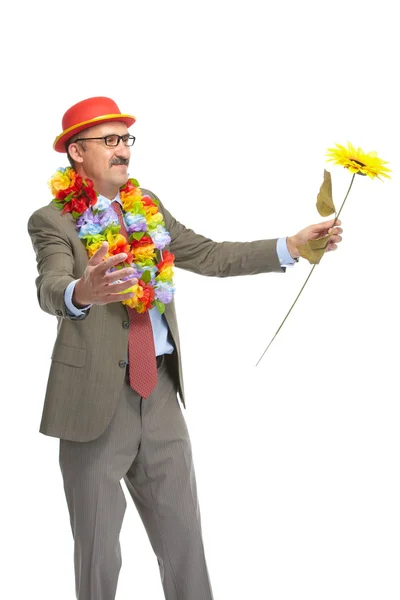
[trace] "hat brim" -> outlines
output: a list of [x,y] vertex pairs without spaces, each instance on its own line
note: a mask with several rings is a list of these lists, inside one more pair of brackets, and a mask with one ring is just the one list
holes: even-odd
[[61,153],[66,153],[66,142],[78,133],[98,124],[107,122],[118,121],[122,121],[129,127],[135,123],[136,119],[134,116],[125,114],[109,114],[94,118],[90,120],[79,123],[76,125],[67,129],[55,138],[53,145],[54,150]]

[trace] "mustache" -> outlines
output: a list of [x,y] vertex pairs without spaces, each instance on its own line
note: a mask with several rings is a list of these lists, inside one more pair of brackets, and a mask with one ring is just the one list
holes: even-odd
[[129,159],[128,159],[121,157],[115,157],[111,160],[110,165],[110,166],[117,165],[124,165],[128,166],[129,164]]

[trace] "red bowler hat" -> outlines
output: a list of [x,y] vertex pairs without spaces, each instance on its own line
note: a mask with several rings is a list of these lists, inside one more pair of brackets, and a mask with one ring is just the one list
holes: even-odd
[[100,123],[115,121],[122,121],[129,127],[137,120],[134,116],[121,113],[117,105],[112,99],[105,97],[92,97],[84,100],[74,105],[65,112],[62,121],[63,132],[54,140],[53,147],[57,152],[66,153],[66,142],[73,136],[82,131]]

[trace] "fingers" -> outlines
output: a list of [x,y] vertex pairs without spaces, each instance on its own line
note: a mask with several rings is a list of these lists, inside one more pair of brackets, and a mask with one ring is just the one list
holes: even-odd
[[132,280],[120,282],[121,283],[114,283],[107,285],[102,288],[101,294],[105,297],[112,295],[117,295],[122,296],[118,292],[123,292],[137,283],[137,279],[132,279]]
[[334,244],[336,244],[342,241],[342,236],[338,235],[332,235],[330,239],[329,238],[329,243]]
[[126,253],[122,253],[110,257],[104,260],[99,264],[96,265],[98,269],[99,273],[104,274],[110,269],[118,264],[122,262],[127,258],[127,254]]
[[340,226],[342,223],[340,219],[331,219],[333,220],[323,223],[319,224],[321,225],[325,225],[325,227],[329,225],[329,227],[332,227],[334,225]]
[[125,300],[127,300],[134,297],[136,295],[133,293],[127,293],[123,294],[108,294],[105,298],[105,302],[106,304],[110,303],[121,302]]
[[312,226],[312,239],[316,239],[324,237],[327,235],[331,234],[331,238],[329,239],[334,242],[338,242],[342,240],[341,234],[343,233],[343,229],[341,227],[329,228],[329,231],[325,228],[321,230],[322,229],[316,229],[317,226]]
[[312,226],[314,232],[322,232],[326,230],[328,230],[332,228],[334,224],[338,226],[342,224],[340,220],[335,221],[335,219],[331,219],[331,220],[319,223]]
[[134,285],[137,281],[137,279],[132,277],[134,273],[134,269],[127,267],[128,268],[119,269],[110,273],[104,275],[103,282],[107,285],[111,284],[117,281],[126,277],[130,277],[129,281],[124,282],[128,286]]
[[343,233],[343,229],[339,227],[335,227],[335,228],[332,229],[331,227],[328,232],[328,233],[339,234]]
[[91,266],[95,266],[99,265],[102,261],[105,255],[107,254],[109,246],[107,242],[103,242],[101,246],[95,254],[90,258],[89,263]]

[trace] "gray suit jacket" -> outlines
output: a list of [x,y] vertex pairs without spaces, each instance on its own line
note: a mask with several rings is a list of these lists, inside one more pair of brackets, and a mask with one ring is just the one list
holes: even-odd
[[[29,220],[28,229],[36,255],[39,275],[36,280],[38,300],[43,310],[57,317],[58,322],[57,335],[53,352],[40,430],[44,434],[74,441],[87,441],[95,439],[103,433],[113,417],[125,379],[125,369],[120,367],[127,358],[128,331],[122,324],[129,320],[125,306],[120,303],[91,307],[83,319],[70,319],[64,301],[64,292],[70,282],[82,276],[88,261],[87,252],[75,229],[75,224],[70,214],[64,215],[51,203],[33,213]],[[254,274],[268,272],[284,272],[276,253],[276,239],[242,243],[228,242],[218,243],[197,234],[180,223],[160,204],[160,209],[171,237],[170,251],[175,254],[175,266],[203,275],[222,277]],[[166,306],[165,316],[176,350],[174,354],[176,375],[181,402],[185,405],[179,336],[174,302]],[[142,192],[156,198],[150,191],[142,189]]]

